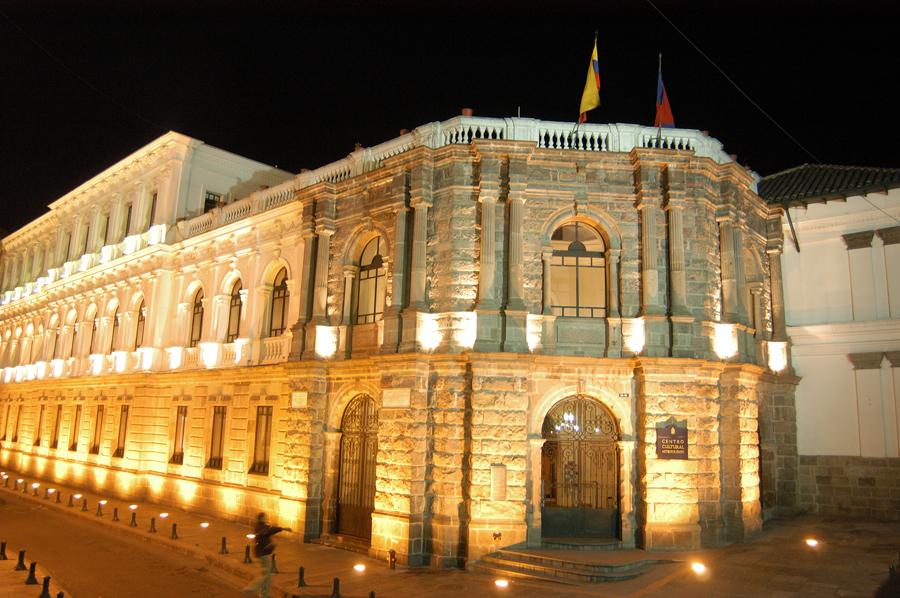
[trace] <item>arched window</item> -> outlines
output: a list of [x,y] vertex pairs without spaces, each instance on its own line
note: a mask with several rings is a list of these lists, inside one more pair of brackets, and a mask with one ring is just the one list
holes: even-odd
[[98,318],[94,317],[91,320],[91,337],[88,343],[88,353],[92,355],[97,352],[97,322]]
[[200,341],[202,333],[203,319],[204,312],[203,301],[204,295],[202,289],[198,289],[194,297],[189,342],[189,347],[197,347]]
[[273,281],[273,289],[270,310],[271,317],[268,337],[279,336],[285,332],[286,309],[289,297],[286,280],[287,272],[283,267],[276,275]]
[[362,324],[375,322],[381,319],[384,308],[386,271],[381,253],[381,237],[376,237],[367,243],[360,257],[360,268],[358,276],[357,295],[357,311],[356,324]]
[[241,295],[242,285],[240,279],[233,284],[230,296],[228,325],[226,337],[226,343],[234,342],[240,336],[240,325],[242,305]]
[[146,314],[146,308],[143,298],[137,311],[137,319],[135,335],[135,349],[139,348],[143,346]]
[[112,353],[116,346],[116,339],[118,334],[119,328],[119,312],[117,307],[112,317],[111,326],[112,324],[112,331],[111,329],[109,344],[107,353],[110,354]]
[[557,316],[580,317],[606,317],[606,295],[605,244],[598,231],[589,225],[579,222],[574,222],[561,225],[551,236],[552,253],[551,270],[551,299],[552,313]]

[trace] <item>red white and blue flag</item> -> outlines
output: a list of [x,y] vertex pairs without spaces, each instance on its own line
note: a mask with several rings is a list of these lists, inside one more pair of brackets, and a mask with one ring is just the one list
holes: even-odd
[[658,77],[658,81],[656,99],[656,113],[654,126],[659,127],[675,127],[674,118],[662,77],[660,68]]

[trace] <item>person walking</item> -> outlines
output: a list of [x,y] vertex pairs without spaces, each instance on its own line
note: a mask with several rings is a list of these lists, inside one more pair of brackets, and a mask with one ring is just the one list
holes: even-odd
[[254,554],[260,562],[261,574],[252,584],[243,589],[243,594],[250,596],[256,595],[264,598],[269,598],[269,589],[273,572],[274,545],[271,541],[272,536],[283,531],[291,531],[290,528],[267,525],[265,513],[260,512],[257,517],[256,523],[254,527]]

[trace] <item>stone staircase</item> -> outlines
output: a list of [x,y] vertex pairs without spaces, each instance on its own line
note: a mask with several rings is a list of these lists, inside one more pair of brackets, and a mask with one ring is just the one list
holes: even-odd
[[[555,555],[553,550],[527,551],[523,549],[507,548],[487,555],[474,565],[475,570],[493,575],[511,578],[522,578],[574,585],[621,581],[636,578],[655,564],[674,562],[670,560],[639,558],[612,564],[604,563],[600,556],[592,562],[584,560],[565,560],[563,551]],[[574,550],[587,550],[591,548],[574,548]],[[546,541],[542,546],[547,547]]]

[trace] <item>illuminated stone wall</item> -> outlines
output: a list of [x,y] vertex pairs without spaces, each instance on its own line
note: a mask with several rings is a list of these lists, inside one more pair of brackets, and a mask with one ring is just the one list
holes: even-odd
[[[370,554],[382,557],[394,549],[403,564],[459,567],[503,546],[540,543],[542,535],[542,428],[545,416],[562,401],[577,395],[601,402],[616,420],[618,538],[622,547],[689,549],[742,540],[758,532],[770,499],[788,513],[796,500],[796,434],[792,408],[794,383],[788,368],[777,266],[782,244],[780,218],[755,194],[753,176],[720,152],[656,148],[633,133],[630,144],[583,152],[504,135],[480,136],[436,122],[375,148],[359,148],[347,158],[176,224],[178,233],[113,265],[97,264],[29,296],[8,291],[0,308],[0,357],[2,361],[0,461],[6,466],[127,496],[136,495],[244,521],[263,508],[307,540],[337,541],[343,412],[356,396],[372,398],[378,414]],[[550,270],[553,230],[572,221],[593,226],[604,240],[605,317],[554,316]],[[90,315],[141,296],[150,301],[145,345],[133,347],[134,306],[109,351],[90,352],[85,334],[94,323],[109,341],[114,317]],[[62,339],[80,342],[69,358],[29,360],[24,350],[41,323],[46,334],[71,311],[76,316]],[[688,459],[657,459],[656,426],[674,417],[688,428]],[[379,270],[384,309],[370,322],[359,322],[361,271]],[[274,408],[268,472],[252,472],[258,406]],[[285,330],[271,333],[273,278],[282,266],[288,271]],[[213,412],[216,406],[228,408],[222,468],[210,467]],[[204,288],[203,334],[198,346],[190,346],[193,296]],[[188,407],[183,462],[173,462],[178,407]],[[229,340],[231,287],[241,280],[239,337]],[[99,455],[88,454],[97,404],[107,406]],[[131,407],[124,456],[115,457],[121,404]],[[77,405],[84,405],[78,448],[69,452],[69,429]],[[362,249],[375,238],[381,238],[381,266],[362,263]],[[56,405],[63,405],[59,448],[51,447]],[[33,429],[41,405],[47,405],[39,444]],[[697,132],[684,133],[699,148],[710,140]]]

